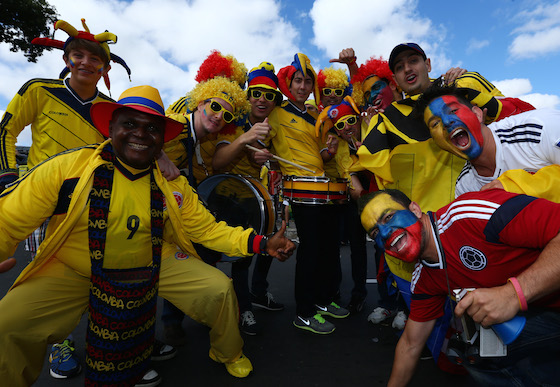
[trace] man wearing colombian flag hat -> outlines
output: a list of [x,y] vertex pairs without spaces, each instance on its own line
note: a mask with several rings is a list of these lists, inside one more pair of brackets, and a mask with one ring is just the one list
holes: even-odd
[[[40,373],[47,342],[64,338],[76,325],[85,309],[89,307],[86,383],[133,385],[141,379],[148,367],[153,345],[157,294],[170,300],[193,318],[210,325],[210,358],[225,364],[229,374],[243,378],[251,372],[252,365],[242,352],[242,343],[237,326],[237,303],[228,277],[198,259],[192,245],[193,241],[228,254],[240,256],[266,252],[281,260],[287,259],[296,246],[282,235],[286,227],[268,239],[255,234],[252,229],[232,228],[214,218],[203,206],[185,178],[180,177],[171,182],[165,181],[155,160],[165,141],[170,141],[182,132],[183,125],[164,116],[164,108],[157,90],[147,85],[125,90],[118,103],[104,102],[92,106],[92,119],[99,131],[110,139],[99,145],[91,145],[60,154],[39,165],[0,195],[0,272],[8,270],[16,263],[11,256],[19,242],[47,217],[52,215],[45,239],[35,259],[24,269],[0,304],[0,376],[7,386],[26,386],[32,384]],[[183,252],[162,251],[163,241],[176,243]],[[201,298],[208,300],[203,308],[195,300]]]

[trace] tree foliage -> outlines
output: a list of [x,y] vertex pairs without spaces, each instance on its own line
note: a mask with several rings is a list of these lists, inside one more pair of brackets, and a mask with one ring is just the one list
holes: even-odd
[[43,36],[49,36],[51,27],[58,17],[56,9],[44,0],[0,0],[0,42],[4,42],[10,44],[10,50],[14,52],[22,51],[29,62],[36,62],[37,58],[47,48],[30,44],[33,38]]

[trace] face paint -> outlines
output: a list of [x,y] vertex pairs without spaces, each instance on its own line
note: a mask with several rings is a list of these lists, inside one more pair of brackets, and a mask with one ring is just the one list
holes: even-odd
[[393,95],[391,90],[388,84],[376,76],[371,78],[378,79],[371,86],[364,94],[365,99],[365,103],[367,107],[372,106],[378,109],[384,109],[393,102]]
[[73,56],[70,56],[68,59],[69,63],[72,69],[73,68],[76,66],[75,60]]
[[375,241],[378,247],[385,250],[388,254],[406,262],[412,262],[420,256],[422,245],[422,225],[419,219],[412,212],[393,200],[388,194],[380,194],[367,204],[362,213],[361,218],[364,227]]
[[432,136],[437,145],[442,148],[465,159],[475,159],[482,153],[483,140],[481,128],[481,124],[476,115],[470,108],[462,103],[454,96],[444,96],[435,99],[429,104],[424,113],[424,120],[429,129]]
[[101,65],[96,66],[98,74],[102,74],[104,69],[104,68],[103,64],[99,64]]

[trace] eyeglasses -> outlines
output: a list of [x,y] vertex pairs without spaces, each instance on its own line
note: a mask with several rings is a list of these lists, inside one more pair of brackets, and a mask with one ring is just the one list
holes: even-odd
[[265,92],[258,90],[253,89],[253,90],[250,91],[251,97],[255,99],[260,99],[261,96],[264,95],[264,98],[268,101],[274,101],[276,98],[276,94],[273,92]]
[[336,97],[342,97],[344,93],[344,89],[334,88],[323,88],[322,91],[323,95],[328,96],[330,96],[333,92]]
[[357,117],[355,116],[349,116],[349,117],[343,120],[340,120],[334,125],[336,129],[340,131],[344,129],[346,125],[346,124],[351,125],[353,125],[357,123]]
[[210,101],[209,99],[210,105],[210,107],[213,112],[218,113],[223,110],[223,112],[222,119],[227,123],[229,123],[233,121],[235,117],[231,112],[223,107],[220,103],[216,101],[211,99]]

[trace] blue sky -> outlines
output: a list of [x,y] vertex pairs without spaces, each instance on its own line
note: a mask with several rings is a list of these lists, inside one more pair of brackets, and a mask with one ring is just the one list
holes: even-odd
[[[74,0],[50,0],[62,18],[81,30],[80,18],[84,17],[93,34],[107,29],[119,36],[118,43],[110,49],[125,59],[133,71],[131,83],[121,67],[115,64],[111,72],[111,94],[115,99],[125,89],[134,85],[149,84],[159,88],[165,103],[169,105],[192,88],[197,68],[213,48],[233,55],[249,69],[266,60],[274,64],[277,70],[291,62],[296,51],[306,53],[316,68],[328,66],[328,60],[347,47],[354,47],[360,64],[373,55],[387,58],[392,48],[400,42],[411,41],[419,43],[432,60],[432,76],[437,76],[453,65],[476,71],[495,83],[506,95],[520,97],[539,107],[560,107],[559,83],[554,76],[560,57],[560,1],[496,0],[491,1],[449,2],[430,0],[298,0],[189,0],[81,0],[78,7]],[[4,111],[10,100],[22,84],[32,77],[56,77],[63,66],[60,51],[48,52],[35,64],[28,63],[21,53],[11,53],[6,44],[0,44],[0,112]],[[29,131],[25,130],[18,139],[19,145],[30,145]],[[57,30],[55,38],[65,40],[67,35]],[[107,93],[105,86],[100,83],[100,91]]]

